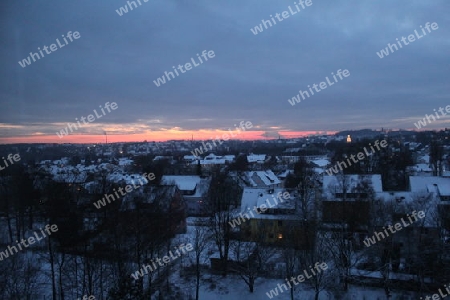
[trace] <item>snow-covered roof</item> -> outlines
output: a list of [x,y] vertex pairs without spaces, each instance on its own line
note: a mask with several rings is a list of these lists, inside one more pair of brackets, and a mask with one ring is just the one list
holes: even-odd
[[314,168],[313,169],[314,173],[319,174],[319,175],[324,173],[324,172],[323,168],[320,168],[316,167]]
[[252,187],[262,187],[266,186],[268,187],[272,185],[277,185],[281,183],[281,182],[278,178],[271,170],[266,170],[268,171],[249,171],[244,173],[244,177],[242,179],[248,184]]
[[422,155],[424,156],[419,156],[417,159],[418,162],[421,163],[429,163],[430,159],[430,156],[428,155]]
[[131,165],[133,162],[133,160],[128,158],[119,158],[119,160],[118,164],[121,166]]
[[383,200],[385,202],[391,202],[396,201],[394,202],[404,204],[411,203],[414,199],[414,193],[412,193],[408,191],[399,191],[401,192],[396,191],[392,191],[390,192],[385,192],[379,193],[376,195],[377,199]]
[[225,155],[221,157],[227,161],[230,161],[231,162],[235,159],[235,155]]
[[193,161],[197,159],[197,157],[193,155],[185,155],[183,158],[184,160]]
[[[323,176],[323,190],[325,197],[329,198],[333,196],[333,193],[343,193],[343,183],[344,179],[345,179],[346,191],[350,193],[360,184],[365,181],[370,184],[373,189],[375,193],[379,193],[383,192],[382,186],[381,175],[377,174],[369,175],[364,175],[348,174],[350,175],[327,176]],[[342,176],[346,177],[344,178]]]
[[253,212],[254,218],[283,218],[283,215],[272,215],[265,213],[259,214],[255,212],[255,207],[259,208],[264,204],[268,209],[272,208],[280,209],[295,210],[295,203],[293,195],[289,193],[289,198],[285,199],[282,195],[287,191],[284,189],[279,188],[277,189],[266,189],[244,188],[241,201],[241,212],[244,213]]
[[171,160],[174,158],[171,156],[155,156],[154,160],[153,158],[154,161],[165,160]]
[[325,167],[330,164],[330,161],[327,159],[318,159],[310,161],[320,167]]
[[139,180],[145,184],[149,181],[142,175],[140,174],[128,174],[116,172],[112,173],[107,176],[107,180],[115,183],[136,184],[140,184]]
[[437,192],[443,196],[450,196],[450,178],[445,177],[429,176],[409,176],[410,184],[410,188],[412,192],[421,192],[425,191],[430,192]]
[[282,179],[286,178],[289,174],[294,174],[294,170],[290,169],[288,169],[283,172],[279,174],[278,173],[278,177]]
[[226,164],[227,162],[231,162],[233,161],[235,157],[234,155],[216,156],[215,154],[211,153],[198,162],[199,161],[193,161],[192,164],[197,164],[200,162],[201,165],[218,164]]
[[249,163],[256,162],[264,162],[266,158],[266,155],[264,154],[259,154],[257,155],[253,154],[249,154],[251,155],[247,155],[247,160]]
[[179,190],[184,191],[193,191],[200,182],[201,180],[200,176],[184,176],[168,175],[164,175],[162,178],[161,182],[164,184],[169,184],[173,182],[174,183],[178,186]]

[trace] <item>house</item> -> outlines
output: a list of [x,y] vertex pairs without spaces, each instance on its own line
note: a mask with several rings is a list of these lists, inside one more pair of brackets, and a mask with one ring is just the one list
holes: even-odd
[[439,216],[443,226],[446,230],[450,230],[450,177],[428,176],[410,176],[409,179],[411,192],[417,195],[430,195],[431,199],[435,199],[437,210],[426,214],[432,218],[432,219],[427,222],[427,227],[436,227],[436,217]]
[[298,249],[307,249],[312,246],[312,235],[308,235],[312,229],[311,224],[307,221],[301,220],[300,215],[298,201],[291,192],[281,188],[274,189],[254,188],[245,188],[242,195],[240,212],[237,216],[241,218],[240,222],[239,233],[243,241],[256,241],[268,244],[283,246],[288,244]]
[[257,155],[252,153],[248,155],[247,154],[247,159],[248,163],[253,164],[251,163],[256,163],[260,164],[264,163],[266,159],[266,155],[264,154],[259,154]]
[[[337,176],[324,176],[323,185],[322,219],[325,225],[324,229],[333,230],[333,224],[346,224],[354,241],[361,246],[364,239],[373,237],[376,232],[380,252],[390,249],[393,268],[397,270],[403,268],[412,268],[418,256],[423,254],[424,249],[438,249],[437,243],[440,239],[440,224],[442,217],[445,225],[445,216],[448,216],[450,206],[445,200],[449,194],[450,182],[448,178],[428,176],[410,176],[410,191],[382,191],[381,175],[339,175]],[[401,229],[391,235],[387,233],[387,227],[401,224]],[[413,212],[417,213],[420,211],[424,212],[424,217],[420,219],[411,218]],[[447,218],[447,226],[450,225]]]
[[323,177],[322,221],[327,224],[340,224],[344,223],[350,226],[352,231],[356,231],[367,230],[367,226],[370,222],[371,202],[378,194],[383,192],[382,187],[381,176],[377,174],[375,175],[348,175],[326,176]]
[[186,204],[187,214],[189,216],[200,216],[206,214],[207,194],[209,189],[211,178],[203,178],[199,176],[184,176],[164,175],[161,180],[162,184],[176,184],[180,191]]
[[410,184],[409,184],[411,192],[426,192],[435,194],[439,199],[441,201],[450,201],[450,178],[445,177],[433,176],[410,176],[409,179]]
[[270,170],[264,171],[252,171],[244,172],[239,178],[244,182],[246,187],[263,188],[282,188],[282,183],[276,175]]
[[217,156],[212,153],[210,153],[202,159],[198,160],[192,162],[191,165],[195,165],[200,164],[203,170],[208,172],[215,168],[215,167],[228,164],[234,161],[235,157],[234,155]]

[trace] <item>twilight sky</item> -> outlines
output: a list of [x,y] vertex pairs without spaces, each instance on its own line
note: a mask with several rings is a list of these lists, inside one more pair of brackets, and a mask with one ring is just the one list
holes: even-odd
[[[312,5],[256,35],[249,30],[274,15],[295,8],[294,0],[150,0],[119,17],[116,10],[128,3],[122,0],[49,0],[45,1],[5,0],[0,3],[0,62],[0,143],[25,142],[102,142],[106,130],[109,141],[132,141],[178,139],[202,138],[208,139],[242,121],[252,121],[253,128],[237,138],[294,137],[304,133],[369,128],[415,129],[414,122],[437,109],[450,105],[450,17],[450,2],[446,0],[377,0],[312,0]],[[293,106],[287,101],[309,85],[319,84],[339,69],[348,69],[351,75]],[[216,56],[158,87],[152,82],[175,66],[187,64],[204,50],[213,50]],[[77,118],[86,117],[108,101],[117,103],[118,108],[62,138],[55,134]],[[422,37],[381,59],[376,53],[399,38],[414,34],[416,29]],[[57,37],[64,46],[23,68],[18,63],[40,48],[56,43]],[[428,125],[424,129],[450,127],[450,115]],[[61,36],[69,31],[79,31],[81,37],[65,45]],[[436,21],[439,28],[424,36],[420,27]]]

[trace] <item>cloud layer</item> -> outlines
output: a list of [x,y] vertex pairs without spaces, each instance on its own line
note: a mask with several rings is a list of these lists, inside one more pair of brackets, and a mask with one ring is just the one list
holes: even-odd
[[[317,131],[368,128],[413,128],[413,122],[436,109],[450,104],[449,66],[450,24],[448,17],[450,2],[444,0],[428,1],[362,1],[358,0],[314,1],[312,6],[255,35],[249,30],[265,20],[294,6],[294,1],[248,0],[244,1],[176,0],[150,0],[120,17],[115,11],[128,3],[121,0],[99,1],[71,1],[51,0],[42,2],[8,0],[2,4],[0,34],[1,46],[0,93],[0,138],[34,135],[51,135],[81,116],[85,116],[107,101],[118,103],[119,109],[82,130],[82,134],[102,134],[103,130],[118,134],[143,134],[156,131],[226,130],[242,120],[250,120],[266,136],[271,137],[283,132]],[[337,69],[349,69],[351,76],[292,107],[287,100],[314,83],[319,83]],[[158,88],[152,82],[179,64],[184,64],[204,50],[213,50],[217,56]],[[24,68],[17,63],[45,45],[49,45],[69,31],[80,31],[81,38]],[[391,43],[420,29],[427,22],[438,22],[439,29],[382,59],[375,54]],[[449,127],[449,118],[432,124],[428,128]]]

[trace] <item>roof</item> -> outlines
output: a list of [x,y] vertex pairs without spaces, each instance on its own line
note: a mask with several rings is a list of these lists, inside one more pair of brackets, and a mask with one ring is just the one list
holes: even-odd
[[330,164],[330,161],[327,159],[318,159],[314,160],[311,160],[311,162],[320,167],[325,167]]
[[126,158],[119,158],[119,162],[118,162],[120,166],[130,165],[133,164],[134,161],[132,159]]
[[[280,219],[292,217],[288,215],[273,215],[265,213],[259,214],[255,212],[255,207],[260,208],[264,204],[268,208],[275,208],[280,209],[295,210],[295,202],[291,193],[288,199],[282,197],[283,193],[288,191],[281,188],[276,189],[258,188],[244,188],[241,201],[241,212],[244,213],[251,211],[253,212],[254,218],[267,219],[273,218],[274,219]],[[282,203],[280,200],[280,196],[283,201]]]
[[245,178],[244,181],[248,182],[250,186],[255,187],[262,187],[266,186],[268,187],[272,185],[277,185],[281,183],[281,182],[278,178],[271,170],[266,170],[268,171],[249,171],[244,173]]
[[192,161],[197,159],[199,158],[193,155],[186,155],[182,158],[185,160],[192,160]]
[[176,184],[181,191],[193,191],[200,182],[201,180],[200,176],[184,176],[168,175],[164,175],[162,178],[161,182],[164,184],[169,184],[173,182]]
[[278,177],[282,179],[286,178],[289,174],[294,174],[294,170],[290,169],[288,169],[278,175]]
[[265,161],[266,155],[264,154],[254,155],[256,154],[249,154],[251,155],[247,155],[247,161],[250,163],[255,162],[259,162],[257,161],[261,162]]
[[425,191],[430,192],[438,192],[442,196],[450,196],[450,178],[445,177],[429,176],[410,176],[410,188],[411,192],[421,192]]
[[148,181],[143,175],[139,174],[129,174],[123,173],[115,172],[107,176],[107,180],[117,183],[121,182],[125,182],[127,184],[140,184],[139,180],[144,183],[147,183]]
[[[345,175],[346,187],[347,192],[352,192],[353,189],[357,188],[360,183],[365,181],[370,184],[373,189],[375,193],[379,193],[383,192],[382,186],[381,175],[377,174],[369,175],[359,175],[353,174],[351,175]],[[324,195],[328,198],[332,197],[332,192],[343,193],[342,179],[341,175],[337,176],[323,176],[323,187]]]
[[62,171],[62,173],[54,174],[53,176],[53,180],[57,182],[76,183],[82,183],[86,181],[87,177],[87,173],[85,172],[84,172],[79,173],[67,171],[69,172]]
[[217,156],[212,153],[209,154],[201,160],[192,162],[192,164],[196,165],[196,164],[200,163],[201,165],[216,164],[226,164],[227,162],[231,162],[234,160],[235,156],[233,155]]

